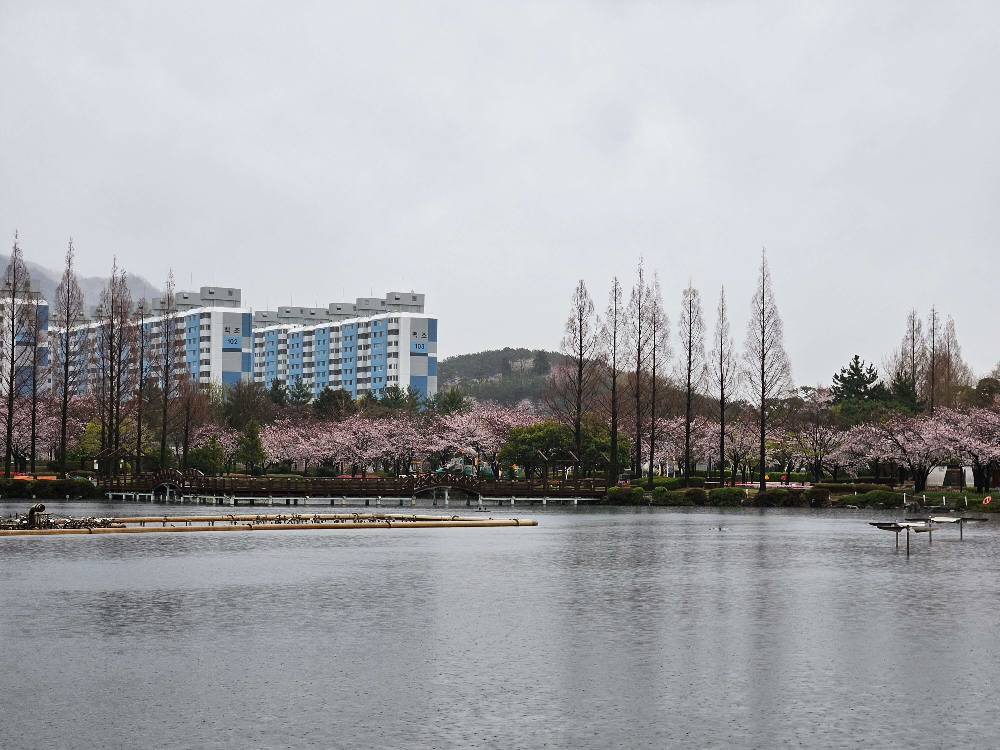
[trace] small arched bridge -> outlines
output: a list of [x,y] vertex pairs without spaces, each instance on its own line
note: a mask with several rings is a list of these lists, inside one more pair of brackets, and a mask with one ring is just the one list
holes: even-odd
[[443,472],[397,477],[366,476],[329,478],[296,477],[206,476],[197,471],[181,471],[170,469],[147,474],[107,478],[100,481],[99,486],[106,493],[142,493],[182,495],[243,497],[413,497],[438,490],[457,490],[476,497],[559,498],[599,498],[605,495],[607,487],[603,479],[535,480],[487,480],[476,476]]

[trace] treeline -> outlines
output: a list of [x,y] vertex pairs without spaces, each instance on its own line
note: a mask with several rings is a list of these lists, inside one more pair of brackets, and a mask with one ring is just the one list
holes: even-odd
[[460,389],[471,398],[481,402],[494,402],[506,406],[514,406],[523,401],[539,402],[553,365],[561,363],[562,355],[556,352],[509,347],[499,350],[493,350],[451,357],[438,362],[438,381],[440,386]]
[[[613,473],[620,473],[617,443],[625,434],[631,439],[627,467],[635,478],[646,476],[651,488],[654,469],[678,462],[687,483],[698,460],[714,467],[721,478],[751,475],[765,489],[765,475],[772,466],[785,475],[798,467],[808,469],[819,479],[826,470],[858,469],[857,456],[863,453],[876,462],[899,459],[898,467],[909,463],[889,450],[854,451],[852,460],[838,463],[849,441],[837,438],[838,450],[825,451],[801,446],[818,427],[841,434],[860,424],[887,423],[896,418],[933,415],[936,408],[963,409],[992,408],[1000,386],[995,374],[977,381],[962,357],[954,321],[933,307],[925,322],[911,310],[901,345],[885,357],[882,373],[857,356],[832,377],[832,386],[795,388],[766,254],[762,255],[742,346],[737,347],[731,329],[729,303],[724,286],[719,290],[711,334],[699,290],[690,283],[682,293],[673,331],[655,270],[650,276],[641,260],[630,291],[614,277],[605,308],[599,313],[583,279],[574,292],[560,352],[564,357],[549,377],[542,399],[551,415],[573,433],[575,450],[581,450],[588,421],[599,420],[610,429],[610,449],[607,459]],[[913,473],[927,477],[925,461]],[[935,456],[959,456],[942,449]]]
[[0,297],[0,437],[5,443],[5,475],[16,471],[38,473],[37,458],[48,456],[48,469],[61,473],[91,469],[95,461],[101,472],[112,474],[177,467],[192,468],[210,435],[228,436],[242,447],[242,466],[258,467],[260,432],[275,422],[297,420],[312,424],[340,422],[358,414],[372,420],[402,413],[448,414],[466,409],[468,398],[456,389],[444,389],[428,400],[412,389],[386,388],[381,398],[368,395],[355,401],[347,391],[326,389],[316,399],[299,379],[289,389],[276,381],[269,390],[263,384],[245,381],[226,387],[194,380],[185,361],[185,339],[201,338],[198,324],[177,317],[173,275],[167,276],[165,295],[154,310],[148,299],[133,300],[125,271],[115,262],[92,316],[87,316],[75,264],[75,250],[70,239],[63,273],[46,315],[40,294],[34,291],[19,240],[16,234]]

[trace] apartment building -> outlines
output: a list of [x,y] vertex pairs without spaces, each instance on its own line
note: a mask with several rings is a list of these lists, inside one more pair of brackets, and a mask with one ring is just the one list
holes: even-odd
[[[187,372],[198,384],[228,386],[243,381],[257,381],[269,387],[274,380],[290,386],[300,379],[315,396],[326,388],[343,388],[355,398],[366,393],[379,394],[388,385],[411,386],[427,397],[437,392],[437,320],[423,314],[424,294],[391,292],[383,298],[358,298],[353,304],[334,303],[325,308],[280,308],[274,311],[254,311],[242,306],[241,289],[227,287],[203,287],[197,292],[178,292],[171,312],[165,299],[152,300],[152,315],[143,321],[150,360],[157,361],[171,338],[178,350],[177,372]],[[95,355],[101,351],[102,324],[97,310],[89,321],[73,328],[69,335],[77,337],[77,356],[71,368],[80,395],[96,388],[102,368]]]
[[420,313],[390,313],[305,326],[282,324],[254,329],[254,379],[269,388],[275,380],[289,387],[300,379],[316,395],[326,388],[344,389],[356,398],[368,392],[378,396],[387,386],[412,387],[426,397],[437,393],[437,319]]

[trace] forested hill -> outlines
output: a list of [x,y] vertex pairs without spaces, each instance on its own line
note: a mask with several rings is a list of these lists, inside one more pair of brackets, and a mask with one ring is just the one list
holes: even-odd
[[505,405],[513,405],[525,399],[538,401],[551,368],[561,360],[562,355],[556,352],[518,348],[505,348],[501,350],[494,350],[451,357],[440,361],[438,365],[438,389],[458,387],[465,393],[481,401],[493,400]]

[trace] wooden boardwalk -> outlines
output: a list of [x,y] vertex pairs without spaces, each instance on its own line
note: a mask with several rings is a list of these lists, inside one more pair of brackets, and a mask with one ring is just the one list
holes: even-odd
[[204,476],[197,473],[168,470],[136,476],[123,476],[101,480],[99,486],[108,496],[140,494],[270,498],[412,498],[434,494],[443,498],[447,492],[456,490],[481,498],[578,498],[594,500],[602,498],[608,489],[603,479],[537,480],[502,480],[490,481],[468,475],[437,473],[401,477],[329,478],[225,476],[217,477]]

